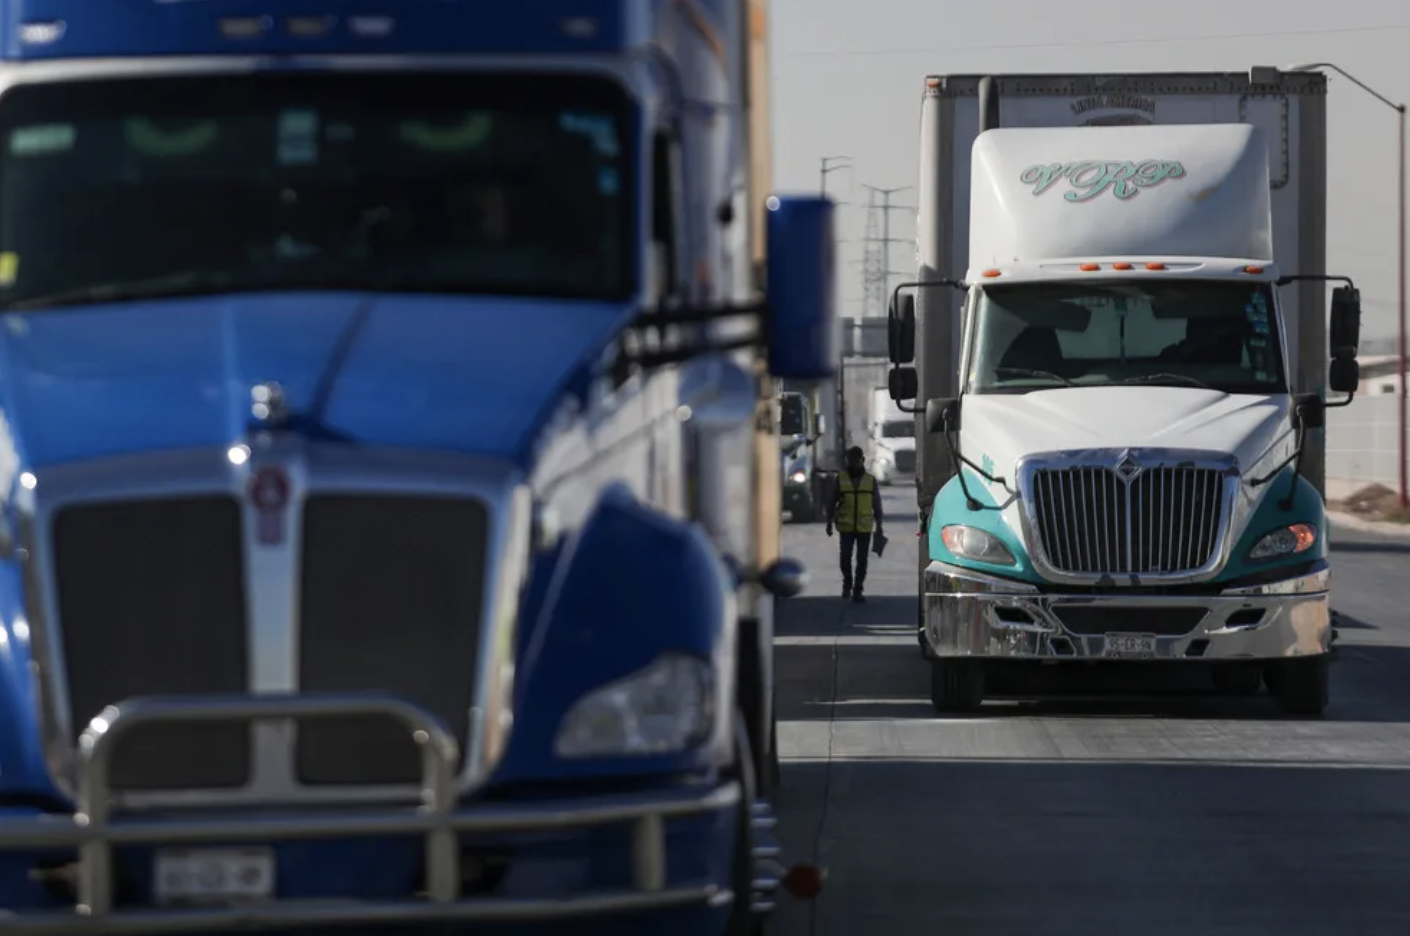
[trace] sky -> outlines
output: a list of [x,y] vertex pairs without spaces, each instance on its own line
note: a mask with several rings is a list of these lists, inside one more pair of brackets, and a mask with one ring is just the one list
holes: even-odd
[[[1333,62],[1393,101],[1410,101],[1410,5],[1381,0],[1189,0],[1177,4],[1107,0],[985,0],[963,3],[928,0],[770,0],[775,184],[777,191],[817,190],[822,156],[850,155],[854,168],[829,174],[829,194],[848,203],[840,209],[841,254],[845,259],[840,314],[860,315],[862,290],[861,243],[865,233],[866,184],[889,188],[916,184],[920,101],[924,75],[1040,72],[1243,71],[1254,65],[1294,66],[1315,62]],[[1333,72],[1328,107],[1328,272],[1351,276],[1362,290],[1364,338],[1393,337],[1397,328],[1397,114]],[[900,243],[891,249],[891,270],[914,269],[914,248]],[[914,230],[914,212],[892,212],[892,236],[910,238]],[[893,195],[893,203],[914,206],[914,191]]]

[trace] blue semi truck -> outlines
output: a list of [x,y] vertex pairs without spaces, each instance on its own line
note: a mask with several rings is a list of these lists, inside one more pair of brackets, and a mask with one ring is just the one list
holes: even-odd
[[803,567],[779,555],[780,459],[774,379],[820,380],[831,375],[832,203],[769,195],[765,9],[758,0],[545,0],[506,6],[459,0],[7,0],[0,9],[0,929],[17,936],[182,933],[448,923],[483,932],[523,925],[559,932],[759,933],[787,876],[770,829],[777,762],[772,673],[772,599],[802,590]]

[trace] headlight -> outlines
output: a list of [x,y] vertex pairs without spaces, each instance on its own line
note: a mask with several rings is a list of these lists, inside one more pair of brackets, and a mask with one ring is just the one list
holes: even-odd
[[802,471],[795,471],[790,475],[790,479],[793,483],[798,484],[806,483],[808,477],[806,473]]
[[1011,551],[996,537],[989,533],[979,529],[962,525],[950,525],[941,529],[941,538],[947,549],[957,557],[995,565],[1016,565],[1016,560]]
[[1274,531],[1262,537],[1249,552],[1249,559],[1256,560],[1295,555],[1305,551],[1313,546],[1317,538],[1317,526],[1305,523],[1298,523]]
[[709,735],[713,722],[710,667],[702,660],[681,654],[667,654],[632,675],[587,694],[572,707],[562,722],[555,743],[555,754],[562,758],[584,758],[629,755],[645,756],[682,752],[702,742]]

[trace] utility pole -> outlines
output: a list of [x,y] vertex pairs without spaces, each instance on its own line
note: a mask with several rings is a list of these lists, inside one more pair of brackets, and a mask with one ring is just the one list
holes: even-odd
[[827,196],[827,176],[834,171],[852,168],[852,157],[845,155],[824,156],[820,160],[820,195]]
[[890,200],[895,193],[911,190],[911,185],[886,189],[864,184],[869,191],[869,199],[864,252],[863,275],[865,303],[863,317],[884,317],[887,313],[890,277],[896,275],[890,268],[890,247],[892,243],[906,243],[910,240],[890,237],[890,217],[892,212],[900,210],[915,211],[915,206],[893,205]]

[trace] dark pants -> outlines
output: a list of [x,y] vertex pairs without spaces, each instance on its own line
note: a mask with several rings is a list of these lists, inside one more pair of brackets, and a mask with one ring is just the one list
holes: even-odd
[[[840,564],[845,590],[851,591],[854,586],[857,592],[861,592],[866,578],[872,533],[856,533],[840,532]],[[852,565],[854,549],[856,554],[856,565],[855,580],[853,576]]]

